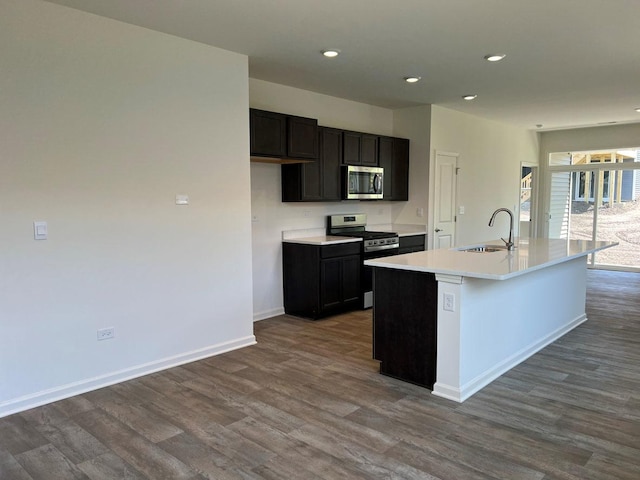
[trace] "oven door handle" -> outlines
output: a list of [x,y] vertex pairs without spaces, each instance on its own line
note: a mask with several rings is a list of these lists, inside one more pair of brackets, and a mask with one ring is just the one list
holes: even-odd
[[398,244],[391,244],[387,245],[381,245],[373,247],[365,248],[365,253],[372,253],[390,250],[394,249],[398,250]]

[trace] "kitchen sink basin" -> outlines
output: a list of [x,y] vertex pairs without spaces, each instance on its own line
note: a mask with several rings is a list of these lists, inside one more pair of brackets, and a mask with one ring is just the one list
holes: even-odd
[[503,251],[507,250],[507,247],[502,245],[478,245],[480,246],[467,247],[459,249],[459,251],[477,253],[489,253]]

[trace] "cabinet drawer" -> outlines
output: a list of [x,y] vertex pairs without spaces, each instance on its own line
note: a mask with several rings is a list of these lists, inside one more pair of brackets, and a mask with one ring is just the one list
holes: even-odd
[[320,250],[320,257],[324,259],[344,256],[355,255],[359,255],[361,248],[361,242],[351,242],[349,243],[325,246],[322,246]]

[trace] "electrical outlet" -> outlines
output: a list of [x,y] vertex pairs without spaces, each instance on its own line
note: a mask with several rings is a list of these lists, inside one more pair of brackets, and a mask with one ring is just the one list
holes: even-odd
[[443,308],[445,311],[449,311],[453,312],[454,311],[455,301],[455,295],[451,293],[445,293],[444,296],[444,303]]
[[424,215],[424,209],[420,207],[418,208],[416,208],[416,216],[419,217],[423,217]]
[[115,334],[115,328],[113,327],[109,327],[107,328],[99,329],[97,332],[97,339],[98,341],[110,339],[114,338]]

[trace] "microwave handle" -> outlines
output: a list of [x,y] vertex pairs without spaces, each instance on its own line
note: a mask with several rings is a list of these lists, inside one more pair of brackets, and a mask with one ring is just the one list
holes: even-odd
[[382,177],[379,173],[374,175],[374,180],[373,184],[375,193],[380,193],[382,190]]

